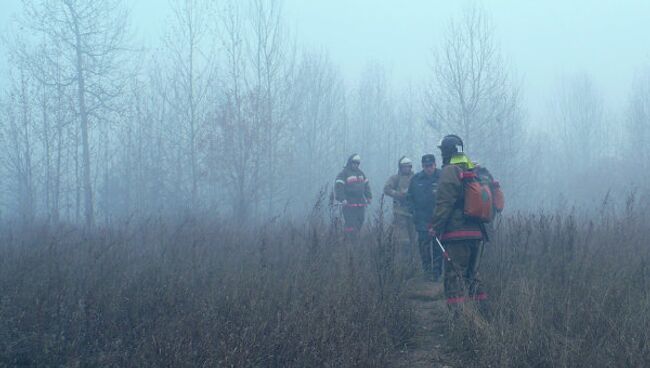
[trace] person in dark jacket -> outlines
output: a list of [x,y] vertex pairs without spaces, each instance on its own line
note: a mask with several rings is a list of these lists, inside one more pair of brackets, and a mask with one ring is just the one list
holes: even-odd
[[344,232],[348,238],[356,238],[361,230],[365,217],[365,208],[371,203],[372,197],[368,179],[360,168],[361,159],[358,154],[354,154],[349,157],[345,167],[337,176],[335,182],[335,200],[341,205],[344,219]]
[[432,242],[433,238],[429,232],[432,217],[435,206],[438,180],[440,176],[440,170],[436,168],[435,156],[432,154],[427,154],[423,156],[421,161],[423,169],[412,178],[407,192],[407,202],[413,215],[413,219],[418,236],[418,246],[423,269],[424,272],[435,281],[439,279],[442,273],[442,253],[438,246],[434,247]]
[[402,156],[398,162],[398,169],[397,173],[389,178],[384,187],[384,194],[393,199],[393,229],[395,237],[399,244],[401,253],[410,255],[415,242],[415,230],[411,212],[407,200],[407,193],[410,181],[414,175],[412,169],[412,162],[407,156]]
[[464,215],[463,184],[461,176],[464,171],[474,169],[474,165],[463,151],[463,142],[457,135],[448,135],[442,139],[439,147],[443,158],[443,166],[438,185],[436,205],[432,222],[432,236],[438,237],[445,247],[448,254],[448,258],[445,263],[445,278],[444,287],[448,305],[452,307],[468,301],[483,300],[487,298],[487,294],[481,292],[477,271],[482,251],[484,233],[480,222]]

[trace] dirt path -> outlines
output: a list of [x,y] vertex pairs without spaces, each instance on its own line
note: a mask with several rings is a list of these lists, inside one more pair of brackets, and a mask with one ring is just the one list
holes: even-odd
[[417,277],[409,282],[407,296],[414,308],[417,325],[417,331],[411,342],[397,355],[394,366],[399,368],[406,367],[459,367],[459,363],[448,350],[446,337],[447,323],[447,311],[444,302],[442,283],[433,283]]

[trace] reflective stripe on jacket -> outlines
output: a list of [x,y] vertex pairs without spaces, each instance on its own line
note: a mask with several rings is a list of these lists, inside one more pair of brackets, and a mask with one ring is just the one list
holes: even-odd
[[372,194],[370,190],[369,181],[360,169],[347,166],[338,174],[335,183],[335,199],[338,201],[346,200],[349,204],[366,204],[372,198]]

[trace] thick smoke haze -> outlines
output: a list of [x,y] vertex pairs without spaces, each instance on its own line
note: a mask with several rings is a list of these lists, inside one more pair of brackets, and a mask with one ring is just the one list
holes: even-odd
[[0,367],[650,367],[650,246],[650,0],[0,0]]
[[[303,213],[322,191],[329,193],[335,175],[350,154],[359,152],[376,195],[404,153],[417,161],[423,153],[437,153],[436,142],[446,133],[464,134],[469,154],[500,176],[514,209],[590,203],[612,190],[620,195],[638,189],[642,179],[622,180],[622,173],[635,167],[627,158],[633,152],[645,166],[649,97],[650,49],[648,43],[650,3],[643,1],[450,2],[302,1],[99,1],[96,10],[110,19],[98,31],[117,36],[113,45],[99,45],[103,57],[83,66],[89,106],[82,107],[73,50],[59,36],[50,18],[66,13],[51,2],[4,0],[0,26],[5,36],[2,45],[2,135],[5,148],[1,204],[3,216],[60,218],[75,221],[184,209],[208,210],[242,219],[268,217],[280,212]],[[463,75],[463,92],[472,91],[473,101],[454,100],[453,75]],[[473,28],[479,50],[463,49]],[[470,59],[482,56],[478,76],[472,74]],[[451,49],[461,70],[455,69],[448,56]],[[604,166],[611,178],[601,180]],[[88,144],[81,139],[88,128]]]
[[[482,4],[493,18],[497,35],[504,52],[521,76],[526,87],[527,103],[536,120],[543,121],[545,104],[538,101],[546,99],[557,79],[571,73],[588,73],[605,93],[608,100],[617,107],[624,103],[630,85],[636,76],[650,61],[647,36],[650,31],[650,2],[644,0],[602,1],[577,0],[568,2],[559,0],[537,1],[495,0]],[[458,14],[468,2],[415,0],[406,2],[358,0],[307,1],[288,0],[283,3],[287,24],[298,37],[298,42],[307,47],[326,50],[348,79],[355,80],[369,61],[380,62],[389,70],[395,83],[416,82],[426,76],[431,60],[431,49],[439,42],[450,17]],[[149,47],[158,46],[160,36],[171,13],[168,1],[135,0],[128,3],[132,11],[131,23],[138,37]],[[0,17],[0,26],[4,32],[9,29],[11,20],[20,10],[20,0],[4,0]]]

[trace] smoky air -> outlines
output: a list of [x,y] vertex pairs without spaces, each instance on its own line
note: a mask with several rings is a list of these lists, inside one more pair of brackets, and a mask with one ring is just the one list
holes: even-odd
[[0,366],[411,367],[438,366],[648,366],[648,263],[650,151],[650,2],[638,0],[516,2],[507,0],[442,2],[251,0],[4,0],[0,23],[0,361]]

